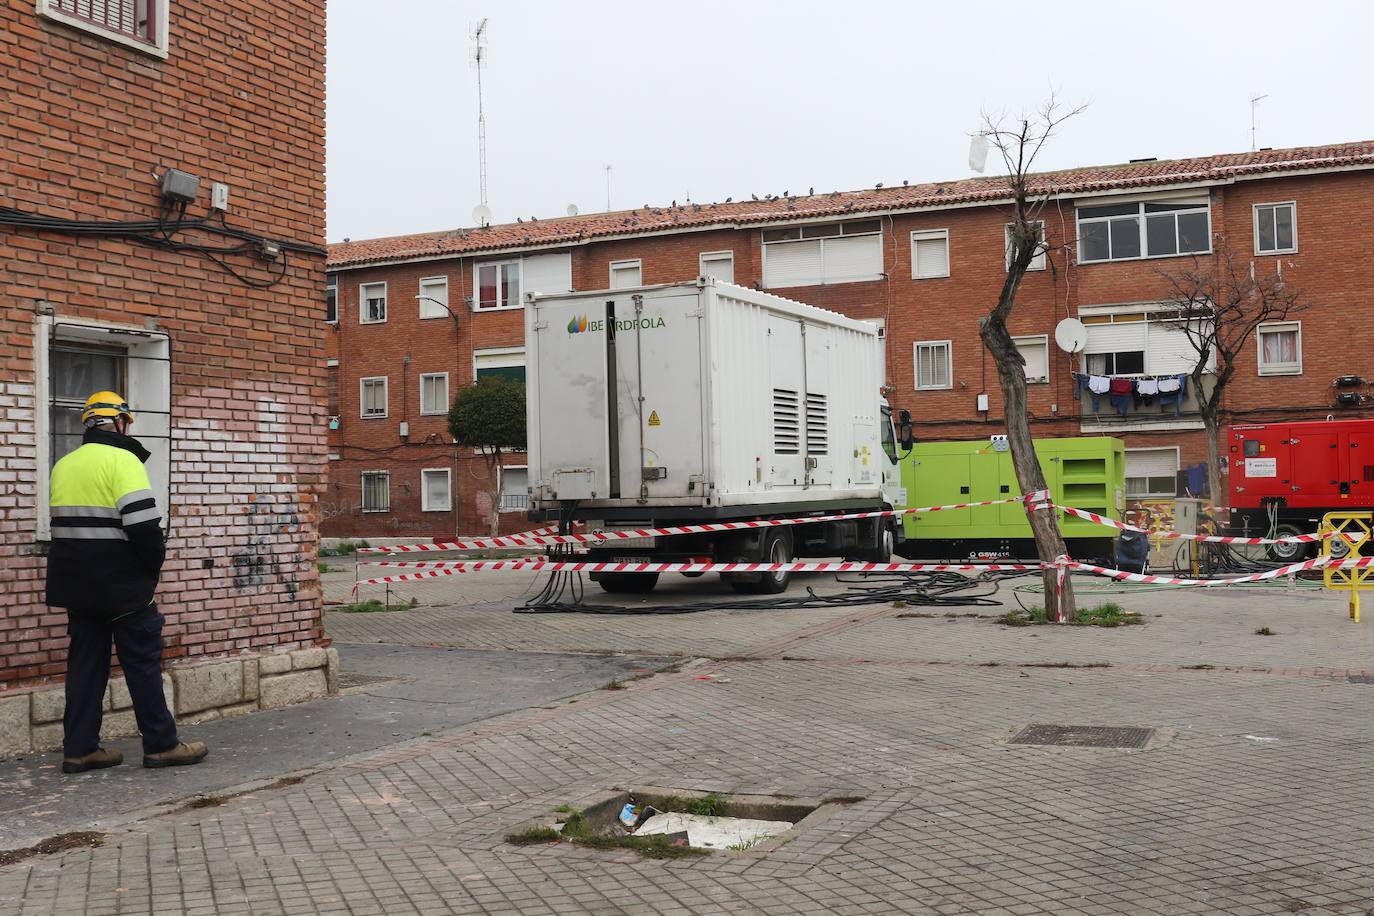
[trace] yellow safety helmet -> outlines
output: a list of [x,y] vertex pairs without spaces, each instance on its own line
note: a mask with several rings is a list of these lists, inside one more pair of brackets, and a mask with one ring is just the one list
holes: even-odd
[[121,395],[115,392],[106,390],[94,393],[86,400],[81,415],[82,423],[88,427],[105,420],[112,420],[122,416],[132,421],[134,417],[129,405]]

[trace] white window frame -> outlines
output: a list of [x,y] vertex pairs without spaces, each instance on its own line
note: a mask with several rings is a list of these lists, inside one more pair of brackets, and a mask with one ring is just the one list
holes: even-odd
[[[33,341],[34,386],[31,423],[35,439],[36,485],[33,498],[37,509],[35,540],[48,542],[51,538],[49,513],[52,433],[50,411],[50,349],[55,336],[61,342],[123,348],[127,357],[125,395],[138,418],[141,407],[145,411],[134,428],[136,437],[140,428],[145,429],[143,443],[152,454],[146,465],[157,503],[165,519],[170,517],[171,467],[170,411],[172,394],[170,337],[163,331],[149,331],[144,327],[86,319],[73,319],[43,315],[35,319]],[[15,464],[14,459],[6,459],[7,465]]]
[[171,0],[153,0],[153,29],[154,41],[150,42],[107,28],[97,23],[64,11],[54,5],[52,0],[36,0],[36,10],[40,15],[74,28],[163,60],[168,59],[168,10]]
[[[524,274],[522,259],[514,259],[494,260],[475,262],[472,267],[472,284],[471,311],[476,312],[493,312],[523,308]],[[480,306],[481,298],[480,271],[488,267],[498,268],[497,305],[485,307]],[[513,304],[499,304],[504,297],[506,282],[504,268],[510,265],[515,265],[519,272],[520,293]]]
[[[421,512],[452,512],[452,469],[447,467],[441,468],[422,468],[420,474],[421,508]],[[430,474],[444,474],[446,490],[446,500],[442,506],[431,505],[428,498],[429,492],[425,477]]]
[[[951,276],[950,261],[949,229],[934,229],[932,230],[919,230],[911,232],[911,271],[912,279],[926,279],[947,278]],[[933,241],[941,238],[945,244],[945,272],[937,274],[922,274],[918,273],[917,243],[921,241]]]
[[[1046,269],[1048,248],[1045,232],[1045,221],[1036,219],[1033,223],[1037,228],[1039,250],[1033,257],[1026,271],[1041,271]],[[1012,223],[1005,223],[1004,228],[1004,268],[1009,271],[1011,252],[1011,235]]]
[[[364,513],[387,513],[391,512],[390,497],[390,472],[386,470],[360,471],[360,510]],[[366,504],[367,488],[366,478],[370,476],[381,476],[385,483],[384,491],[386,500],[386,506],[379,508],[367,508]]]
[[[953,386],[952,355],[952,340],[925,340],[913,342],[913,369],[915,390],[951,390]],[[921,363],[920,352],[922,348],[933,349],[937,347],[943,347],[945,351],[946,372],[948,381],[943,385],[920,385],[919,370]]]
[[1039,377],[1031,377],[1028,373],[1026,378],[1027,384],[1048,384],[1050,369],[1050,353],[1047,335],[1024,335],[1012,337],[1013,343],[1019,347],[1022,344],[1039,344],[1044,348],[1045,356],[1045,370],[1046,374],[1043,378]]
[[[525,359],[525,346],[475,349],[472,355],[472,377],[474,384],[478,377],[477,372],[479,368],[491,368],[495,369],[520,367],[528,370]],[[481,365],[480,361],[486,361],[486,366]]]
[[[1213,248],[1212,241],[1211,202],[1209,194],[1205,201],[1198,202],[1194,199],[1162,198],[1140,198],[1121,200],[1106,198],[1083,199],[1075,202],[1075,261],[1081,265],[1113,263],[1212,254]],[[1180,212],[1193,212],[1204,210],[1207,216],[1207,249],[1197,251],[1179,251],[1155,255],[1149,254],[1147,218],[1145,208],[1147,204],[1194,205],[1190,211],[1175,211],[1175,241],[1178,241],[1177,218]],[[1132,257],[1112,257],[1088,260],[1082,256],[1083,223],[1094,224],[1129,218],[1136,219],[1139,234],[1140,254]],[[1111,206],[1131,204],[1136,206],[1137,212],[1134,218],[1127,215],[1082,218],[1079,213],[1085,208]]]
[[[1174,451],[1174,485],[1171,492],[1167,493],[1152,492],[1142,493],[1131,493],[1124,481],[1132,479],[1143,479],[1147,481],[1151,478],[1133,478],[1128,475],[1123,475],[1123,493],[1127,499],[1174,499],[1178,496],[1177,474],[1181,467],[1181,461],[1180,448],[1176,446],[1156,446],[1145,448],[1125,449],[1124,455],[1128,456],[1131,452],[1150,451]],[[1123,455],[1123,470],[1125,465],[1125,459]]]
[[[614,260],[608,263],[608,289],[637,288],[644,285],[643,280],[643,269],[642,258]],[[627,270],[633,268],[639,271],[639,282],[628,286],[619,287],[615,285],[615,275],[618,270]]]
[[[878,218],[856,218],[840,222],[797,224],[762,230],[760,243],[763,280],[766,289],[779,289],[878,281],[886,278],[885,246],[883,240],[882,219]],[[870,275],[828,275],[826,265],[826,242],[837,239],[849,240],[855,238],[876,238],[878,247],[878,271]],[[770,247],[777,251],[781,246],[819,242],[821,268],[819,275],[812,280],[779,284],[770,276],[768,264]],[[797,231],[797,237],[766,240],[769,233]],[[853,227],[866,223],[876,223],[879,228],[847,231],[845,227]]]
[[[439,416],[446,415],[449,410],[449,375],[446,371],[439,373],[420,373],[419,390],[420,416]],[[444,396],[442,400],[444,406],[439,410],[425,410],[425,381],[433,379],[443,379],[443,386]]]
[[[384,375],[379,377],[363,377],[359,379],[359,416],[363,419],[385,419],[389,414],[389,377]],[[368,382],[381,382],[383,391],[383,412],[379,414],[370,414],[366,412],[366,404],[365,391]]]
[[511,470],[522,470],[526,471],[526,481],[528,487],[528,469],[527,465],[504,465],[500,468],[498,482],[498,512],[524,512],[528,510],[528,502],[523,506],[505,507],[502,503],[504,495],[505,480],[504,479],[506,471]]
[[[447,275],[439,275],[419,278],[417,289],[418,319],[423,320],[429,320],[448,317],[450,313],[448,309],[449,303],[449,279]],[[426,294],[426,284],[432,284],[442,282],[444,287],[443,296],[444,307],[443,308],[423,298]],[[436,310],[438,314],[426,314],[426,308]]]
[[326,308],[326,314],[325,323],[334,325],[338,325],[339,315],[339,287],[337,274],[330,274],[325,287],[326,299],[328,303],[328,297],[332,292],[334,305],[333,312],[334,316],[331,320],[328,316],[328,308]]
[[[1263,376],[1297,376],[1303,374],[1302,362],[1303,358],[1301,321],[1293,320],[1262,322],[1256,329],[1258,375]],[[1282,363],[1265,366],[1263,339],[1266,333],[1282,333],[1291,331],[1296,333],[1296,348],[1297,358],[1296,363]]]
[[[359,283],[359,324],[379,324],[387,322],[389,314],[389,294],[386,281],[376,281],[365,283]],[[367,317],[367,297],[366,290],[370,287],[378,287],[382,288],[382,318],[370,320]]]
[[703,252],[699,254],[699,276],[706,277],[706,264],[709,262],[729,262],[731,270],[731,283],[735,282],[734,279],[734,252],[731,250],[721,251]]
[[[1258,203],[1252,205],[1252,219],[1254,242],[1254,249],[1256,256],[1261,256],[1298,253],[1298,225],[1295,200]],[[1286,207],[1292,208],[1292,246],[1287,248],[1262,249],[1260,244],[1259,221],[1260,209]],[[1277,242],[1277,220],[1275,220],[1276,228],[1275,239]]]

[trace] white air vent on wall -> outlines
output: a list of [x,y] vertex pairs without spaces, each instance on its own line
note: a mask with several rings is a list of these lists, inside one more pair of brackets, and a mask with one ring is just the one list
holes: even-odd
[[773,393],[773,441],[775,454],[784,455],[794,455],[800,452],[800,409],[798,393],[793,390],[774,388]]
[[823,455],[828,453],[828,411],[826,394],[807,393],[806,439],[808,455]]

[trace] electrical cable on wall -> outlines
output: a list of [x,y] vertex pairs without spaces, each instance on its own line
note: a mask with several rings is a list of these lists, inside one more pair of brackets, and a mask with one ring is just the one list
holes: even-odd
[[[162,205],[157,220],[81,220],[43,216],[10,207],[0,207],[0,225],[28,231],[57,233],[74,236],[125,240],[157,249],[201,255],[242,284],[251,288],[262,289],[274,286],[283,279],[288,268],[288,252],[326,257],[327,251],[319,246],[285,240],[271,239],[228,224],[222,211],[211,217],[185,219],[185,202]],[[267,279],[252,278],[231,264],[226,258],[237,254],[278,261],[277,267]],[[220,238],[237,240],[240,244],[217,245],[177,238],[188,232],[202,233]],[[169,222],[167,218],[171,209],[176,211],[175,219]]]

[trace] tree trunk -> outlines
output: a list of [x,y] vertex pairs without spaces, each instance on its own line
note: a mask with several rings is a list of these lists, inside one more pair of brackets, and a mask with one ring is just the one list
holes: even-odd
[[[994,358],[1004,399],[1004,419],[1014,468],[1021,491],[1026,494],[1048,489],[1045,477],[1036,455],[1028,418],[1024,364],[1004,324],[993,317],[982,325],[980,336]],[[1078,617],[1071,576],[1064,570],[1062,592],[1059,583],[1060,569],[1049,567],[1042,571],[1047,621],[1076,621]],[[1034,510],[1027,504],[1026,512],[1041,562],[1051,563],[1068,553],[1052,509]]]
[[1212,505],[1218,507],[1229,506],[1229,494],[1223,491],[1221,468],[1221,448],[1220,443],[1221,431],[1216,410],[1205,407],[1200,412],[1204,425],[1207,450],[1207,463],[1206,476],[1208,487],[1208,496]]
[[500,533],[500,493],[501,489],[500,480],[501,455],[499,451],[486,454],[487,476],[487,485],[491,511],[489,533],[490,537],[498,537]]

